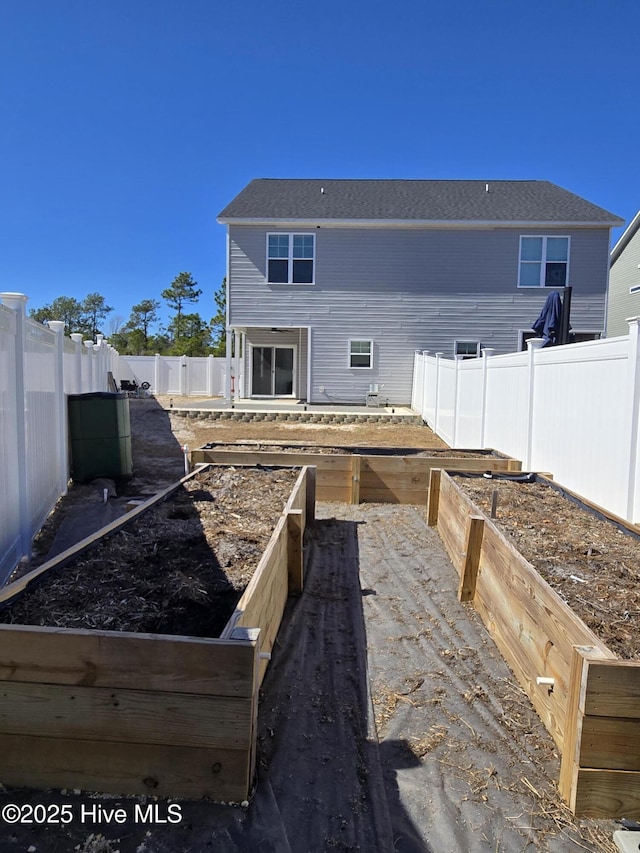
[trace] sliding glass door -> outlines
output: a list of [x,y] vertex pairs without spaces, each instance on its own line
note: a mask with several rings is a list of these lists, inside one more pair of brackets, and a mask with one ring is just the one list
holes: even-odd
[[294,347],[254,346],[252,350],[252,396],[294,396],[294,380],[295,352]]

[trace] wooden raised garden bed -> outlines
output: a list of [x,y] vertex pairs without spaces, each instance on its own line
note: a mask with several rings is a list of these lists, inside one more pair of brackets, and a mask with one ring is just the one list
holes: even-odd
[[[6,785],[39,788],[77,788],[108,793],[241,801],[247,798],[252,784],[255,758],[258,691],[290,591],[301,591],[303,580],[302,539],[306,524],[313,520],[315,500],[311,472],[305,467],[293,477],[294,486],[244,592],[239,599],[220,637],[11,624],[0,624],[0,777]],[[135,537],[135,528],[186,485],[195,486],[205,466],[108,527],[2,590],[0,599],[9,605],[2,615],[9,622],[12,608],[22,605],[38,580],[34,595],[63,572],[76,571],[79,560],[86,559],[109,538]],[[202,594],[199,582],[193,579],[190,595]],[[193,500],[202,499],[203,488],[194,488]],[[179,513],[167,516],[178,524]],[[23,591],[12,606],[12,596]],[[205,499],[215,503],[215,493]]]
[[193,463],[213,463],[233,465],[300,465],[315,466],[317,473],[317,500],[357,504],[364,502],[409,504],[427,504],[430,473],[433,468],[452,470],[483,471],[520,471],[522,462],[492,451],[439,450],[435,449],[423,450],[413,448],[309,447],[264,442],[252,449],[245,441],[241,446],[209,444],[191,453]]
[[[510,539],[500,529],[500,479],[488,480],[486,487],[492,489],[492,504],[499,506],[494,522],[466,492],[463,476],[433,470],[428,517],[430,525],[436,526],[460,578],[459,599],[471,602],[562,753],[560,792],[576,815],[603,818],[640,817],[640,660],[620,659],[597,634],[597,621],[587,617],[594,627],[590,629],[564,599],[521,554],[513,542],[514,531],[532,527],[530,516],[510,503]],[[595,541],[594,525],[606,525],[613,535],[626,541],[626,553],[640,553],[638,529],[581,501],[542,476],[533,474],[531,480],[560,495],[572,508],[590,514],[584,539],[585,570],[580,572],[571,555],[562,556],[563,566],[556,567],[556,575],[566,575],[588,604],[604,569],[596,564],[592,582],[588,573],[599,551],[589,543]],[[631,603],[620,618],[623,623],[633,620],[620,641],[637,634],[638,614]],[[545,541],[546,530],[538,531],[537,542]],[[562,526],[560,522],[557,542],[561,542]]]

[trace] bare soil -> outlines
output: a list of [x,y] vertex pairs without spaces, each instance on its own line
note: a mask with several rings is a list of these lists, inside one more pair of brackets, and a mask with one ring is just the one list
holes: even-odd
[[620,658],[640,660],[640,534],[634,535],[605,520],[543,483],[522,483],[496,479],[455,477],[455,481],[489,517],[494,491],[498,495],[495,522],[520,552],[594,633]]
[[44,575],[9,607],[0,611],[0,622],[35,625],[215,637],[220,634],[252,576],[299,474],[299,469],[245,469],[213,467],[198,473],[164,501],[141,515],[128,526],[99,541],[70,564]]
[[[394,423],[323,424],[299,422],[246,422],[198,419],[191,412],[189,419],[179,416],[169,410],[169,397],[159,397],[158,401],[170,415],[173,433],[181,444],[187,444],[190,450],[201,447],[209,442],[223,443],[235,443],[247,440],[266,442],[299,443],[329,447],[353,446],[437,449],[448,450],[446,444],[425,425]],[[156,401],[131,399],[131,411],[138,407]],[[190,398],[171,398],[177,409],[183,401],[193,404]]]

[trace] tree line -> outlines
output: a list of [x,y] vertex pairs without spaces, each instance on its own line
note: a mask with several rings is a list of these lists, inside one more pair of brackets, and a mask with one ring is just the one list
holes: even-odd
[[96,334],[103,334],[121,355],[160,355],[224,356],[226,348],[226,278],[214,295],[216,314],[207,322],[198,312],[188,312],[188,308],[196,303],[203,292],[189,272],[181,272],[166,289],[161,292],[161,296],[173,314],[166,328],[160,322],[159,313],[162,303],[155,299],[145,299],[132,307],[129,319],[123,325],[120,319],[112,320],[107,332],[104,325],[114,309],[107,304],[105,297],[98,293],[90,293],[82,301],[62,295],[41,308],[30,309],[30,317],[43,324],[49,320],[64,320],[66,334],[81,333],[84,339],[96,340]]

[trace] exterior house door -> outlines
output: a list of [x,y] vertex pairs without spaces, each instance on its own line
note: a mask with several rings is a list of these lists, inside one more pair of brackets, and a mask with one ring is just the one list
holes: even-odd
[[295,348],[287,346],[280,347],[270,346],[253,346],[252,351],[252,396],[290,396],[294,396],[294,386]]

